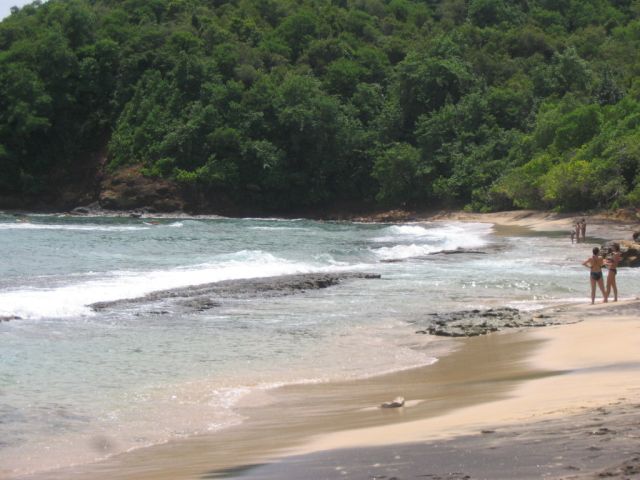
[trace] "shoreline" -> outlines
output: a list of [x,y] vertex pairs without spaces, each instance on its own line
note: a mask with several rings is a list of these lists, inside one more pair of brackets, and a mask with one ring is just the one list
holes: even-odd
[[[541,371],[533,371],[525,365],[528,351],[540,342],[522,339],[514,340],[518,333],[506,332],[500,336],[481,336],[461,340],[437,339],[438,344],[453,351],[433,364],[361,379],[310,384],[291,384],[248,396],[236,407],[239,415],[251,417],[251,421],[220,431],[139,449],[114,456],[100,462],[17,477],[27,479],[65,478],[70,480],[83,478],[102,479],[175,479],[200,478],[209,472],[223,470],[291,454],[313,434],[330,434],[345,428],[373,427],[380,424],[390,426],[398,421],[439,415],[473,403],[489,401],[508,395],[508,390],[524,378],[548,374]],[[407,402],[403,409],[379,409],[379,405],[397,394],[406,394]],[[514,359],[511,365],[503,365],[501,360],[504,356]],[[488,350],[494,353],[489,356],[484,355]],[[467,368],[472,363],[476,368]],[[481,363],[476,360],[485,357]]]
[[0,213],[18,218],[31,214],[72,218],[98,218],[111,217],[136,220],[197,220],[201,219],[210,220],[238,219],[267,221],[272,220],[288,221],[305,220],[333,222],[345,222],[395,224],[446,221],[473,222],[493,224],[499,235],[501,229],[511,235],[524,236],[547,233],[554,234],[566,233],[567,240],[576,220],[584,217],[587,221],[587,243],[591,240],[630,240],[632,232],[640,230],[640,211],[633,213],[623,210],[616,212],[602,211],[585,214],[581,212],[563,213],[535,210],[516,210],[488,213],[465,212],[460,210],[415,212],[400,210],[383,211],[360,215],[355,213],[295,215],[235,216],[228,216],[210,213],[204,214],[193,214],[180,211],[172,212],[150,212],[140,209],[122,211],[116,210],[92,210],[85,213],[75,213],[71,211],[51,212],[41,212],[4,209]]
[[[482,337],[452,341],[458,348],[440,361],[454,362],[455,366],[445,366],[448,373],[434,383],[432,376],[439,378],[431,366],[361,380],[314,385],[300,385],[286,386],[267,393],[252,406],[243,406],[245,412],[252,414],[259,410],[257,424],[248,429],[240,427],[231,432],[222,432],[145,448],[116,456],[102,462],[64,469],[64,478],[152,478],[163,479],[194,478],[251,463],[296,455],[364,447],[370,449],[376,446],[410,442],[423,442],[432,437],[415,436],[411,428],[437,430],[439,438],[453,438],[471,433],[473,429],[497,425],[472,422],[470,418],[483,418],[482,405],[508,402],[514,396],[529,394],[518,391],[526,385],[547,379],[571,377],[556,364],[535,363],[540,351],[557,337],[551,334],[558,327],[546,327],[542,329],[522,329],[500,332]],[[538,232],[562,230],[572,219],[547,221],[534,215],[521,218],[503,219],[503,223],[497,224],[481,214],[441,220],[484,221],[526,232],[534,222]],[[605,314],[610,321],[623,315],[611,311],[631,308],[640,313],[640,301],[623,301],[603,306],[557,305],[544,310],[561,309],[563,315]],[[301,417],[308,416],[319,422],[294,422],[275,438],[269,437],[274,428],[273,417],[282,416],[282,409]],[[486,378],[486,371],[471,370],[468,377],[455,377],[470,364],[487,366],[483,363],[490,351],[499,375]],[[391,399],[397,395],[404,395],[409,403],[403,409],[380,413],[377,405]],[[255,433],[253,428],[265,435],[257,446],[241,436]],[[59,478],[61,471],[51,471],[18,478]],[[470,384],[477,389],[477,395],[463,400],[461,387]],[[418,385],[416,393],[408,396],[400,385]],[[465,419],[462,426],[445,422],[453,416]],[[503,419],[501,425],[524,420],[518,416]],[[382,435],[379,444],[370,444],[376,433]],[[312,405],[304,405],[308,398],[323,400]],[[513,361],[514,355],[521,355],[515,366],[505,364]],[[537,420],[544,420],[549,412],[542,412]],[[586,369],[601,368],[596,364],[587,364]],[[390,433],[397,425],[400,429],[397,436]],[[443,397],[454,403],[442,406]],[[559,408],[566,417],[569,413],[564,406]],[[603,223],[602,230],[611,233],[611,229]],[[222,459],[217,462],[212,456],[212,451]],[[416,422],[433,422],[427,426]],[[345,388],[351,389],[351,394],[345,394]],[[429,391],[438,385],[438,392]],[[629,336],[627,329],[621,339]],[[451,391],[443,396],[442,389]],[[382,427],[368,424],[383,423]],[[323,426],[331,421],[331,428]],[[427,420],[414,418],[427,416]],[[300,440],[311,437],[306,443]]]
[[[133,479],[252,478],[297,479],[293,466],[310,462],[326,474],[327,458],[344,458],[350,468],[348,452],[359,451],[359,457],[377,458],[380,451],[406,447],[408,456],[435,442],[466,442],[469,436],[485,437],[488,431],[509,432],[523,424],[525,430],[543,430],[550,435],[572,424],[572,418],[605,407],[610,411],[606,420],[614,421],[623,414],[640,421],[640,409],[634,410],[633,400],[638,398],[640,386],[628,381],[640,374],[640,351],[637,340],[640,329],[640,300],[625,300],[616,304],[580,305],[560,305],[546,309],[567,320],[583,317],[581,321],[542,328],[507,330],[481,336],[446,341],[454,350],[433,365],[357,380],[306,385],[289,385],[261,393],[240,404],[238,412],[251,417],[251,422],[209,435],[202,435],[136,450],[95,463],[17,478],[47,479],[52,478]],[[380,410],[379,404],[401,394],[408,400],[404,408]],[[425,466],[417,463],[415,472]],[[316,478],[340,478],[328,475]]]

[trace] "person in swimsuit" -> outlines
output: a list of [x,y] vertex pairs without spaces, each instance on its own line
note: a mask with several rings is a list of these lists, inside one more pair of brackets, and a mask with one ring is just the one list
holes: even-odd
[[617,268],[622,258],[620,250],[620,246],[618,243],[614,243],[612,249],[611,255],[607,259],[606,265],[608,269],[606,284],[606,297],[608,298],[612,289],[614,294],[614,302],[617,302],[618,296],[617,283],[616,285]]
[[580,224],[580,232],[583,242],[585,241],[586,237],[586,220],[583,218],[582,217]]
[[580,236],[581,228],[579,220],[574,226],[575,233],[576,237],[576,243],[579,243],[580,241]]
[[591,299],[591,303],[594,304],[595,298],[595,289],[597,284],[601,291],[604,299],[603,302],[607,304],[607,296],[603,281],[602,268],[604,265],[604,259],[599,256],[600,250],[597,246],[592,249],[593,255],[584,262],[583,265],[590,268]]

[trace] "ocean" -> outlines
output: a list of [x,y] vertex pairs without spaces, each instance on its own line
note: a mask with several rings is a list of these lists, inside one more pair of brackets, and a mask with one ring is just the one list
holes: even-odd
[[[415,334],[415,323],[430,313],[503,306],[532,310],[559,303],[588,302],[588,273],[581,264],[597,241],[572,246],[567,233],[529,234],[499,229],[488,223],[429,222],[385,224],[278,219],[80,217],[32,214],[22,218],[0,213],[0,317],[18,317],[0,324],[0,476],[14,476],[100,460],[118,453],[204,433],[210,434],[250,421],[233,407],[248,394],[285,385],[355,379],[432,364],[438,360],[437,338]],[[266,283],[314,273],[342,275],[348,273],[377,274],[381,278],[345,278],[329,288],[268,292],[249,283],[250,279],[267,278]],[[628,298],[640,290],[640,272],[623,268],[618,279],[621,298]],[[197,286],[237,280],[225,289],[201,292]]]

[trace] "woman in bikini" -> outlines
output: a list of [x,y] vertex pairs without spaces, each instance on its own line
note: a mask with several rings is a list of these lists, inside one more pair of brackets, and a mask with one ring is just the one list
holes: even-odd
[[614,302],[617,302],[618,296],[617,283],[616,285],[617,268],[622,258],[620,247],[618,243],[613,243],[611,255],[607,259],[607,265],[608,271],[606,283],[606,297],[608,298],[612,288],[614,295]]
[[605,289],[603,281],[602,268],[605,262],[604,259],[599,256],[600,249],[597,247],[593,247],[593,255],[584,262],[583,265],[590,268],[591,298],[591,303],[594,304],[595,298],[595,288],[597,283],[604,298],[603,302],[607,303],[607,294],[605,293]]

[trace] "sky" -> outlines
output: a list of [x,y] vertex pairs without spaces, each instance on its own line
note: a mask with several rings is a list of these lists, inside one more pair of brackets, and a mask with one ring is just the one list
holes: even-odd
[[10,8],[14,6],[20,7],[26,4],[30,3],[34,0],[0,0],[0,20],[10,15]]

